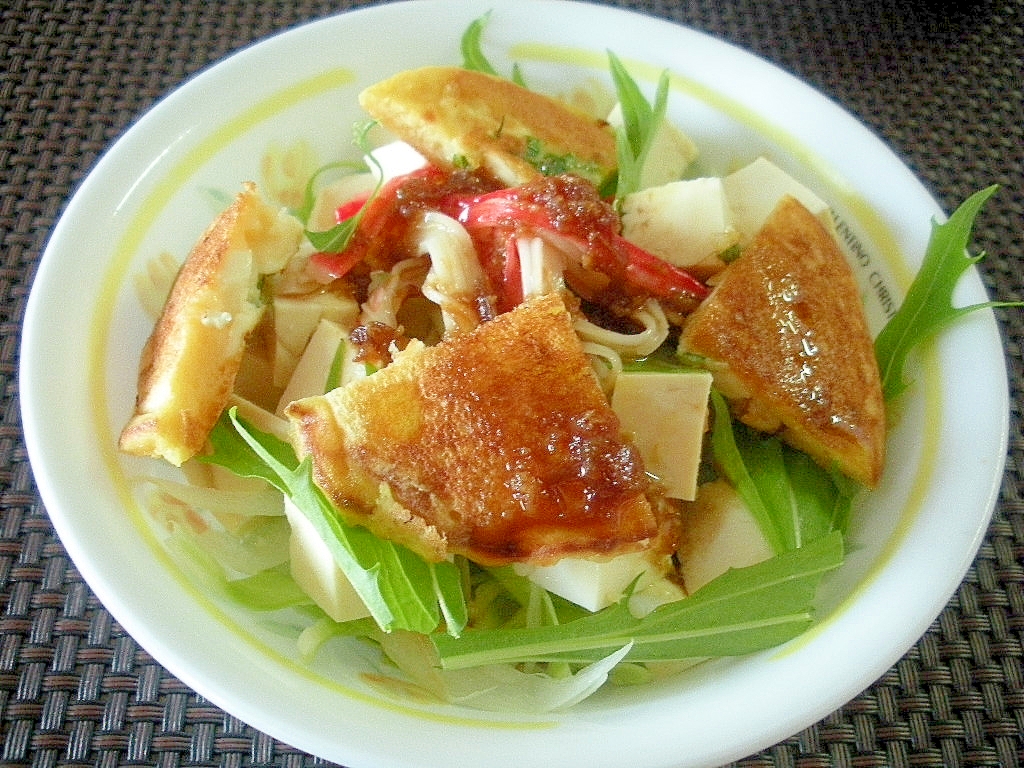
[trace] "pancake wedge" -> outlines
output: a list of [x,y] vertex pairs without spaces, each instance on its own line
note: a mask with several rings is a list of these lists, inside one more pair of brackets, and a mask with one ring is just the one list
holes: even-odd
[[876,358],[853,274],[832,236],[804,206],[789,196],[782,201],[739,258],[727,267],[713,293],[687,320],[680,338],[680,351],[706,357],[717,387],[731,402],[734,414],[749,426],[768,432],[778,432],[781,437],[825,466],[833,466],[871,488],[880,480],[884,459],[885,413]]
[[212,223],[182,265],[160,317],[142,352],[135,411],[120,435],[119,447],[126,452],[165,459],[178,466],[202,450],[208,435],[230,397],[243,356],[247,337],[265,310],[260,295],[261,276],[279,271],[298,249],[303,227],[298,220],[267,205],[258,195],[254,184],[247,183],[230,206]]
[[571,166],[561,172],[573,172],[600,186],[616,170],[615,134],[607,123],[584,115],[554,99],[534,92],[502,78],[457,67],[427,67],[405,71],[365,89],[358,98],[362,107],[385,127],[442,168],[483,168],[508,186],[519,186],[541,175],[534,163],[543,159],[567,161]]
[[572,326],[571,316],[557,293],[532,300],[472,330],[427,348],[413,341],[391,364],[368,377],[322,395],[295,401],[284,411],[292,422],[297,454],[311,457],[314,479],[349,522],[365,525],[379,535],[406,545],[434,562],[459,553],[487,566],[517,562],[548,565],[565,556],[600,557],[655,547],[668,531],[646,498],[648,483],[640,455],[624,436],[618,419],[608,404]]

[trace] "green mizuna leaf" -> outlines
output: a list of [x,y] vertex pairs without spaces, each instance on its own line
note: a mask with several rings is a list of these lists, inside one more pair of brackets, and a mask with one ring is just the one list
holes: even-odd
[[825,470],[805,453],[783,446],[784,456],[793,503],[800,512],[798,516],[799,523],[798,536],[801,543],[811,541],[834,530],[847,534],[852,501],[861,488],[858,483],[842,474],[838,469]]
[[310,521],[380,628],[385,631],[400,629],[424,633],[435,631],[443,620],[448,632],[458,635],[467,623],[467,612],[459,569],[450,562],[429,563],[407,548],[379,538],[365,528],[345,523],[312,478],[310,458],[299,463],[289,444],[244,423],[232,408],[218,423],[210,437],[215,451],[203,460],[223,466],[241,476],[261,477],[286,495],[297,509]]
[[357,215],[324,231],[316,231],[306,230],[306,237],[317,251],[328,254],[336,254],[344,251],[351,239],[357,227],[361,215]]
[[[371,121],[364,124],[356,126],[354,142],[362,151],[365,158],[376,166],[378,183],[367,201],[355,215],[327,230],[319,231],[305,230],[306,237],[317,251],[327,254],[341,253],[348,245],[365,213],[368,204],[379,193],[382,176],[380,167],[370,151],[368,135],[375,123]],[[315,199],[314,184],[316,177],[314,176],[307,185],[306,196],[306,204],[311,212]],[[303,222],[308,225],[308,212]]]
[[746,568],[730,570],[689,597],[662,606],[643,618],[634,618],[623,601],[586,617],[558,625],[513,629],[468,631],[458,640],[440,634],[431,636],[443,669],[460,669],[496,663],[553,662],[591,663],[629,645],[626,661],[646,662],[740,655],[778,645],[802,633],[812,622],[812,600],[822,576],[840,565],[844,554],[841,534],[835,531],[807,545]]
[[251,576],[226,582],[225,590],[234,601],[256,611],[271,611],[289,607],[312,605],[312,599],[299,587],[291,576],[286,565],[264,570]]
[[294,470],[298,463],[292,447],[286,442],[266,433],[250,428],[249,434],[260,441],[261,449],[272,457],[272,463],[265,460],[256,452],[234,427],[237,419],[230,410],[224,410],[209,437],[212,453],[198,456],[199,461],[222,466],[238,476],[262,479],[284,494],[287,487],[277,468]]
[[608,55],[611,74],[622,113],[623,126],[617,133],[618,183],[615,196],[620,199],[631,193],[639,190],[643,168],[653,142],[665,118],[669,85],[669,75],[667,70],[662,73],[659,79],[653,104],[647,101],[636,82],[616,55],[609,51]]
[[461,51],[463,58],[463,68],[496,76],[498,74],[482,51],[481,41],[483,32],[489,19],[491,12],[489,11],[482,16],[470,23],[464,32],[460,42]]
[[333,357],[325,382],[324,389],[324,393],[331,391],[341,385],[342,370],[344,366],[345,356],[347,349],[348,340],[342,339],[337,348]]
[[703,359],[692,355],[686,359],[680,358],[674,343],[666,343],[644,358],[623,360],[623,370],[631,372],[661,372],[678,373],[703,368]]
[[726,403],[721,394],[712,390],[712,404],[714,419],[711,440],[715,463],[740,496],[775,553],[802,547],[834,530],[845,532],[850,506],[859,486],[836,472],[832,472],[820,466],[804,454],[785,445],[777,438],[763,435],[740,425],[733,425]]
[[724,397],[716,390],[712,390],[711,397],[714,420],[711,436],[711,444],[716,462],[728,481],[738,492],[757,523],[772,551],[777,553],[787,550],[787,537],[784,532],[785,525],[779,525],[771,510],[769,502],[762,497],[759,486],[754,481],[740,452],[732,426],[731,417]]
[[322,166],[310,177],[306,184],[303,195],[303,201],[300,207],[292,213],[305,225],[307,225],[316,202],[318,185],[323,177],[336,171],[342,171],[347,174],[362,172],[366,168],[362,163],[346,161],[339,161]]
[[[501,76],[492,65],[483,52],[481,42],[484,30],[489,20],[491,11],[472,21],[464,32],[460,42],[460,47],[463,59],[463,68],[495,76]],[[522,87],[526,86],[521,70],[518,65],[514,64],[510,79]]]
[[982,207],[998,188],[995,184],[973,194],[942,224],[933,221],[931,235],[923,262],[900,308],[887,323],[875,341],[875,349],[882,380],[883,396],[890,401],[910,386],[905,376],[904,370],[908,355],[913,349],[964,315],[984,308],[1022,305],[1010,302],[984,302],[962,307],[952,306],[952,295],[960,278],[969,267],[984,258],[984,252],[974,257],[967,250],[975,220]]

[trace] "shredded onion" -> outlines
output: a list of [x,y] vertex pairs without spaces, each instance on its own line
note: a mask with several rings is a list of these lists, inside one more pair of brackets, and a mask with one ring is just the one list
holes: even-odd
[[614,384],[617,377],[622,371],[623,367],[621,356],[618,352],[605,345],[594,342],[583,342],[582,347],[585,353],[591,358],[591,362],[603,391],[608,395],[614,388]]
[[558,248],[552,246],[541,237],[516,237],[516,243],[520,264],[523,300],[557,291],[561,287],[565,256]]
[[430,268],[421,287],[423,295],[438,305],[441,309],[446,335],[471,330],[480,324],[479,300],[485,298],[487,281],[468,232],[457,220],[436,211],[426,211],[415,231],[419,252],[428,254],[430,261]]
[[397,315],[402,303],[411,291],[419,287],[426,267],[425,260],[421,258],[412,258],[399,261],[388,273],[379,273],[367,299],[363,304],[361,322],[368,325],[372,322],[378,322],[397,329],[398,324]]
[[160,316],[181,265],[174,258],[171,254],[164,252],[148,260],[145,266],[145,271],[135,276],[134,281],[134,286],[139,299],[146,314],[154,321]]

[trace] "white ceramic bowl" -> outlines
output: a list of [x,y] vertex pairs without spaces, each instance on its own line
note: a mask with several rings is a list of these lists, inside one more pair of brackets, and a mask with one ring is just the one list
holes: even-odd
[[[156,659],[198,692],[251,725],[290,744],[353,768],[586,765],[592,768],[712,765],[743,757],[807,727],[860,693],[912,646],[950,598],[977,551],[995,501],[1005,455],[1008,403],[1001,343],[991,313],[973,314],[926,351],[914,371],[917,381],[889,438],[890,463],[881,487],[855,509],[849,559],[822,589],[819,625],[782,649],[704,664],[658,684],[604,691],[569,712],[540,717],[510,717],[384,694],[360,676],[376,669],[376,658],[359,646],[338,643],[310,669],[297,662],[291,643],[259,617],[218,603],[176,570],[132,498],[128,481],[143,465],[116,453],[115,438],[132,407],[138,352],[151,327],[131,289],[131,276],[161,250],[182,258],[226,196],[260,173],[260,158],[271,148],[304,140],[324,162],[349,152],[359,89],[399,70],[424,64],[459,63],[459,37],[470,21],[493,9],[483,46],[501,70],[520,60],[532,85],[558,92],[591,79],[606,80],[605,50],[613,49],[648,87],[664,67],[674,75],[669,114],[700,144],[708,173],[765,154],[831,201],[841,220],[873,327],[878,329],[921,259],[937,204],[898,159],[851,116],[807,86],[749,54],[683,27],[624,11],[578,3],[487,0],[420,0],[371,7],[303,26],[243,50],[182,86],[137,122],[100,161],[72,199],[44,254],[25,318],[20,385],[26,438],[40,492],[62,541],[82,574],[111,613]],[[984,300],[984,289],[973,271],[956,292],[959,303]]]

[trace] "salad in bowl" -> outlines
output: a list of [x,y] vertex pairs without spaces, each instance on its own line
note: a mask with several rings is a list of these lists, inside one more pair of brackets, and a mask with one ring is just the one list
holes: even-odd
[[[1004,408],[978,401],[969,426],[962,425],[945,356],[980,355],[996,371],[983,292],[965,275],[971,223],[993,190],[982,190],[944,223],[926,192],[849,117],[765,64],[675,26],[595,7],[588,18],[639,25],[655,50],[676,50],[683,35],[687,56],[648,56],[624,39],[612,54],[564,31],[580,4],[552,3],[522,43],[525,5],[391,3],[307,26],[244,51],[173,95],[118,143],[73,201],[42,265],[27,320],[23,373],[28,444],[47,505],[76,565],[121,622],[154,656],[214,702],[289,743],[346,764],[476,764],[491,758],[543,764],[570,739],[591,764],[719,764],[783,737],[845,702],[916,640],[956,584],[988,518],[981,487],[999,468],[958,463],[950,434],[976,429],[997,438]],[[807,108],[878,164],[888,184],[869,184],[825,139],[786,121]],[[399,28],[426,44],[399,46],[386,62],[363,51],[378,30]],[[353,43],[312,70],[276,69],[298,49],[328,50],[341,34]],[[44,364],[57,325],[67,380],[58,394]],[[793,108],[784,115],[757,100],[746,83],[756,74]],[[52,307],[87,301],[92,323],[71,327]],[[101,271],[61,257],[70,242],[97,251]],[[952,494],[979,510],[955,519],[934,499]],[[255,65],[268,74],[253,93],[239,85]],[[91,229],[109,208],[114,242]],[[88,430],[61,413],[95,413]],[[364,739],[365,722],[396,739]],[[50,460],[65,450],[86,459],[73,463]],[[855,642],[866,620],[880,630]],[[784,716],[772,699],[788,690]]]
[[287,208],[250,181],[197,242],[168,287],[165,261],[151,269],[147,300],[162,308],[142,355],[135,410],[119,436],[120,450],[183,468],[185,481],[140,477],[143,504],[185,566],[255,610],[305,615],[296,651],[308,657],[334,635],[370,642],[427,694],[464,706],[530,712],[570,707],[612,680],[636,684],[695,661],[762,650],[792,639],[810,626],[819,579],[842,563],[852,500],[879,485],[885,465],[886,404],[904,389],[903,360],[919,340],[959,314],[948,301],[962,269],[973,216],[992,189],[980,193],[934,234],[932,252],[959,250],[956,266],[927,262],[928,277],[874,339],[828,203],[763,156],[723,176],[692,176],[700,148],[666,118],[670,74],[663,72],[650,102],[621,60],[608,53],[613,93],[571,93],[569,102],[530,89],[519,70],[501,77],[479,47],[487,16],[475,20],[462,36],[463,65],[405,69],[358,95],[371,121],[356,130],[362,162],[341,159],[315,169]]

